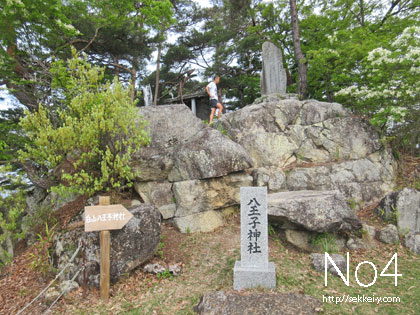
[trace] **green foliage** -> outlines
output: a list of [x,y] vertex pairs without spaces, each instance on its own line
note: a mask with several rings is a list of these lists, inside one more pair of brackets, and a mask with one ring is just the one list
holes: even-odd
[[11,161],[15,159],[15,154],[16,150],[23,148],[24,144],[27,140],[21,129],[19,125],[19,121],[23,114],[23,110],[20,108],[10,108],[12,109],[1,110],[0,113],[0,161]]
[[217,124],[212,124],[213,128],[214,128],[220,132],[220,133],[224,135],[228,135],[227,130],[223,128],[223,126],[219,123]]
[[271,236],[275,235],[275,231],[273,226],[270,224],[268,226],[268,234]]
[[44,205],[40,204],[36,205],[32,212],[27,214],[23,219],[22,226],[25,226],[26,233],[31,233],[35,236],[45,225],[52,226],[56,225],[58,223],[57,219],[52,210],[51,206]]
[[52,242],[55,232],[56,224],[51,228],[49,228],[48,224],[45,224],[45,230],[43,234],[37,234],[38,239],[38,243],[36,245],[36,253],[31,253],[30,257],[32,260],[30,267],[34,270],[40,272],[44,277],[51,272],[54,272],[54,269],[51,264],[51,246]]
[[0,167],[1,180],[0,193],[0,264],[3,265],[8,263],[13,258],[14,252],[14,246],[17,241],[23,239],[25,235],[25,231],[22,231],[21,224],[22,215],[26,206],[24,185],[22,175],[16,172],[13,172],[13,168],[9,165],[4,165]]
[[129,186],[135,175],[130,165],[131,156],[139,151],[142,146],[148,144],[150,140],[145,130],[146,123],[143,119],[133,120],[137,115],[135,106],[130,100],[129,89],[125,89],[119,81],[115,78],[113,82],[103,82],[104,74],[104,69],[92,65],[74,53],[73,58],[66,61],[58,61],[54,63],[51,72],[53,76],[53,87],[63,96],[59,107],[49,107],[40,105],[38,111],[34,112],[25,111],[26,116],[21,120],[21,125],[28,135],[30,143],[26,145],[24,150],[19,150],[19,157],[22,162],[30,161],[36,165],[39,170],[39,177],[47,178],[52,182],[51,189],[64,196],[74,192],[90,195],[105,188],[119,188],[126,184]]
[[337,251],[336,246],[336,241],[335,236],[327,232],[324,233],[320,234],[318,234],[312,239],[312,243],[316,248],[320,248],[323,252],[334,253]]
[[167,268],[165,271],[157,274],[157,278],[160,279],[170,279],[172,280],[174,276],[173,276],[172,272],[171,274]]
[[156,253],[156,255],[160,257],[162,260],[163,258],[163,250],[165,247],[164,243],[161,241],[160,241],[157,248]]
[[347,200],[347,202],[350,208],[353,210],[356,208],[357,204],[357,203],[354,197],[351,197],[351,198]]
[[420,136],[417,129],[420,121],[419,99],[420,95],[420,84],[418,79],[420,72],[420,26],[411,26],[404,29],[401,34],[396,35],[389,46],[377,47],[368,52],[362,63],[364,80],[340,90],[336,94],[341,101],[346,102],[351,101],[355,108],[371,117],[370,122],[382,132],[385,139],[392,142],[394,147],[413,152],[420,141]]

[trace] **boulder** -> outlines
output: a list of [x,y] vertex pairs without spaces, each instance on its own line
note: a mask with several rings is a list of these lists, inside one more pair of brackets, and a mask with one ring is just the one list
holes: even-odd
[[132,208],[134,206],[140,205],[142,203],[138,200],[136,199],[132,199],[134,200],[131,200],[131,204]]
[[252,177],[245,172],[238,172],[236,173],[232,173],[226,176],[202,180],[193,180],[177,182],[173,183],[173,191],[176,202],[176,208],[175,217],[182,217],[204,211],[219,209],[238,204],[240,204],[240,186],[252,186]]
[[416,233],[411,233],[405,236],[405,246],[410,249],[413,253],[418,254],[420,255],[420,233],[414,234]]
[[210,232],[223,225],[224,223],[221,213],[213,210],[197,213],[189,215],[180,217],[173,218],[176,225],[182,233],[205,232]]
[[136,191],[140,196],[145,203],[150,203],[157,207],[163,218],[163,219],[167,219],[172,218],[175,214],[176,207],[175,200],[174,196],[172,192],[172,183],[165,181],[152,181],[148,182],[138,182],[134,183],[134,187]]
[[45,304],[50,305],[60,296],[60,292],[58,288],[54,287],[50,287],[45,293],[43,298],[45,303]]
[[[159,212],[153,205],[147,204],[143,204],[127,209],[133,214],[133,218],[120,230],[111,230],[111,247],[110,258],[111,264],[110,273],[111,281],[116,282],[121,275],[129,272],[148,260],[153,257],[160,241],[161,221]],[[60,271],[69,261],[76,249],[83,241],[86,259],[86,265],[89,285],[99,286],[99,232],[91,232],[87,233],[81,228],[77,228],[73,230],[61,232],[56,234],[53,239],[53,265]],[[62,280],[67,280],[72,278],[73,276],[82,265],[82,256],[80,252],[67,270],[62,276]],[[80,284],[84,281],[81,273],[76,280]]]
[[[312,255],[311,253],[312,264],[315,270],[322,272],[325,272],[325,253],[321,254],[322,253],[313,253]],[[330,254],[330,256],[338,268],[345,277],[347,270],[347,264],[346,260],[343,255],[337,254]],[[336,276],[340,276],[339,275],[335,268],[328,258],[327,259],[327,271]]]
[[348,231],[359,230],[362,226],[361,222],[346,202],[343,196],[338,190],[333,191],[293,191],[268,194],[268,214],[270,220],[282,222],[288,221],[299,226],[303,227],[307,230],[321,233],[325,232]]
[[365,223],[363,223],[362,226],[362,228],[365,234],[371,239],[375,239],[376,233],[376,228]]
[[314,314],[323,311],[323,305],[319,300],[313,297],[306,295],[294,293],[272,293],[268,294],[260,293],[243,293],[235,292],[215,291],[203,295],[198,304],[194,308],[195,312],[202,315],[215,315],[219,314],[240,315],[247,314],[260,315],[271,314],[269,315],[300,314]]
[[390,193],[384,197],[374,211],[379,216],[383,219],[397,224],[399,230],[402,234],[413,233],[420,233],[420,191],[409,188],[405,188],[398,191]]
[[292,230],[286,230],[285,232],[286,240],[290,243],[302,250],[306,251],[311,252],[314,248],[311,242],[312,233],[306,231]]
[[[341,251],[345,247],[346,243],[345,238],[338,235],[330,235],[324,236],[323,234],[319,234],[312,232],[297,230],[286,230],[285,232],[286,240],[290,243],[299,248],[307,252],[322,251]],[[321,239],[323,241],[318,241]]]
[[257,168],[252,170],[253,184],[255,186],[267,186],[269,192],[277,192],[285,188],[286,176],[283,170],[275,168],[265,168]]
[[250,105],[240,110],[225,114],[219,122],[231,137],[245,148],[249,153],[254,162],[254,167],[265,167],[272,166],[283,167],[295,161],[298,155],[311,162],[327,162],[339,159],[360,159],[380,149],[379,137],[373,128],[366,122],[351,116],[339,103],[328,103],[311,100],[306,101],[292,100],[283,100],[279,100]]
[[252,166],[252,161],[246,151],[239,145],[217,130],[206,125],[197,118],[186,105],[167,105],[155,107],[151,106],[139,108],[139,118],[143,118],[149,122],[148,128],[151,138],[149,146],[145,147],[133,157],[132,166],[139,174],[135,180],[140,181],[160,181],[169,179],[171,182],[216,177],[243,170]]
[[371,244],[367,238],[367,240],[360,238],[352,238],[352,237],[348,239],[346,245],[350,250],[366,250],[371,248]]
[[397,242],[399,242],[399,237],[398,230],[396,226],[392,224],[388,224],[388,225],[379,231],[379,235],[378,237],[381,242],[388,244],[394,244]]
[[201,130],[196,134],[183,143],[179,145],[173,155],[174,165],[168,176],[169,181],[173,182],[194,179],[201,179],[224,176],[230,173],[243,170],[252,166],[252,160],[242,146],[232,141],[227,137],[222,135],[218,130],[207,127]]
[[327,165],[308,167],[298,167],[291,169],[287,174],[285,187],[289,190],[331,190],[338,189],[345,195],[346,199],[354,199],[356,210],[361,207],[361,202],[370,203],[376,200],[380,200],[384,194],[392,190],[395,167],[394,169],[392,157],[386,152],[380,153],[376,152],[365,158],[361,159],[336,163]]
[[[328,103],[311,100],[302,101],[273,94],[263,97],[252,104],[234,112],[228,113],[215,123],[225,130],[233,140],[244,147],[251,157],[255,168],[254,185],[269,185],[269,191],[290,190],[339,190],[349,199],[354,197],[356,209],[362,207],[363,203],[372,203],[381,198],[393,189],[396,168],[396,164],[389,150],[382,147],[377,133],[369,123],[352,115],[338,103]],[[286,168],[286,180],[272,181],[270,189],[270,169],[282,169]]]

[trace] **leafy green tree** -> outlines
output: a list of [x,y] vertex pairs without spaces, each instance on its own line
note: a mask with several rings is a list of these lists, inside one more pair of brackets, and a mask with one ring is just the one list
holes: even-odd
[[365,79],[362,83],[352,85],[337,92],[337,98],[346,103],[350,103],[360,111],[372,117],[371,122],[393,140],[394,147],[399,147],[414,153],[420,142],[419,128],[420,124],[420,84],[419,80],[420,72],[420,27],[412,26],[407,28],[398,36],[392,42],[389,49],[379,47],[370,51],[364,62],[365,71],[363,75]]
[[105,68],[93,66],[84,58],[75,55],[71,60],[55,62],[51,70],[53,77],[52,86],[62,97],[61,107],[53,107],[40,105],[38,110],[32,113],[26,110],[25,116],[21,121],[21,125],[31,141],[26,145],[24,150],[19,151],[19,158],[23,164],[32,164],[36,172],[28,173],[31,181],[63,195],[75,192],[90,195],[98,191],[112,188],[117,189],[125,185],[130,186],[135,175],[130,165],[131,156],[139,151],[141,147],[149,142],[148,135],[144,129],[146,122],[140,119],[136,121],[132,118],[137,116],[135,105],[130,98],[130,89],[125,89],[116,77],[113,81],[103,82]]
[[39,103],[47,100],[49,96],[49,85],[50,77],[48,72],[51,56],[61,54],[61,47],[70,41],[79,34],[64,13],[61,1],[55,0],[14,0],[14,1],[0,1],[0,85],[5,84],[17,99],[30,110],[36,110]]

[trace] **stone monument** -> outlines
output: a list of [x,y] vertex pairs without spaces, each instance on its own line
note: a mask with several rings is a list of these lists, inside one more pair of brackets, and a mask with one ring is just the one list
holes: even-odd
[[268,229],[267,206],[267,187],[240,187],[241,216],[241,260],[235,262],[234,271],[234,290],[240,290],[260,286],[268,288],[275,288],[276,284],[276,276],[274,263],[268,261]]
[[262,63],[263,61],[261,76],[261,91],[262,95],[266,95],[274,93],[285,94],[286,92],[287,78],[285,69],[283,67],[283,59],[281,50],[275,45],[271,42],[267,41],[262,44]]
[[150,84],[146,85],[148,86],[142,87],[143,93],[143,95],[145,106],[152,106],[153,104],[153,95],[152,90]]

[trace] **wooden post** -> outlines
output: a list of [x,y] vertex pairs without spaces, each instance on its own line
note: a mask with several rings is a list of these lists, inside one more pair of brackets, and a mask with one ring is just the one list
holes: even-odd
[[[100,231],[100,295],[101,299],[106,301],[109,299],[110,279],[110,230]],[[110,196],[99,196],[99,205],[107,206],[110,205]]]

